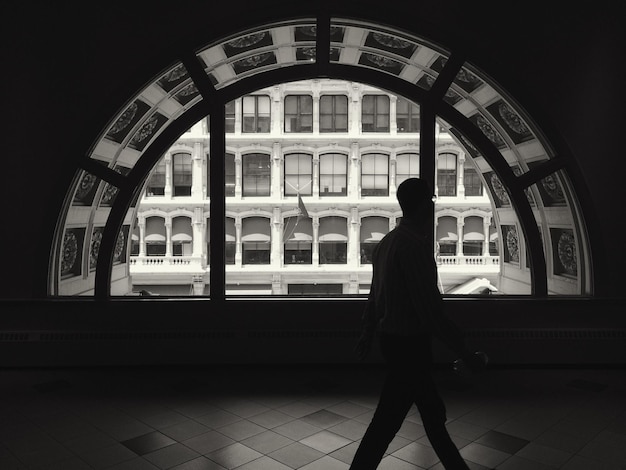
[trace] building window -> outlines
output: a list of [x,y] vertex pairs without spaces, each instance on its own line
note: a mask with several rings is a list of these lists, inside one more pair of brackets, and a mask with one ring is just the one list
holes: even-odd
[[242,261],[244,265],[249,264],[270,264],[270,259],[271,240],[270,233],[270,224],[269,219],[262,217],[251,217],[242,220]]
[[420,174],[419,167],[419,155],[415,153],[404,153],[397,155],[396,161],[396,187],[400,185],[405,180],[409,178],[419,178]]
[[457,158],[455,154],[449,153],[443,153],[438,155],[437,176],[438,196],[456,196],[457,180]]
[[290,217],[285,219],[284,228],[284,265],[295,264],[312,264],[312,219],[306,219],[298,220],[298,217]]
[[457,227],[457,222],[454,217],[446,216],[442,216],[437,221],[436,235],[437,241],[437,253],[441,256],[455,256],[457,252],[457,244],[458,240]]
[[172,256],[192,256],[192,232],[191,219],[187,217],[177,217],[172,220]]
[[288,284],[288,295],[339,295],[343,293],[343,284],[321,284],[318,283],[314,284]]
[[173,196],[191,196],[192,180],[192,158],[190,154],[184,153],[177,153],[173,155]]
[[319,179],[320,191],[320,196],[347,196],[347,156],[344,154],[337,154],[329,153],[320,155]]
[[146,256],[165,256],[166,252],[166,233],[165,222],[162,217],[147,217],[145,223],[145,230]]
[[267,154],[252,153],[243,155],[242,161],[243,183],[243,196],[270,196],[270,156]]
[[235,265],[236,245],[236,231],[235,220],[231,218],[225,218],[225,246],[224,250],[225,264],[228,265]]
[[389,196],[389,156],[382,154],[366,154],[362,155],[361,170],[361,196]]
[[235,170],[235,155],[231,153],[225,153],[225,197],[231,197],[235,196],[236,173]]
[[419,106],[411,101],[405,99],[399,96],[396,103],[396,112],[397,132],[405,133],[410,132],[412,133],[419,132]]
[[225,103],[225,133],[235,133],[235,100]]
[[360,264],[372,264],[373,255],[374,249],[380,241],[389,230],[389,222],[386,217],[373,216],[369,217],[365,217],[361,220],[360,235]]
[[242,113],[243,133],[270,133],[270,98],[267,96],[248,95],[243,97]]
[[464,180],[465,196],[483,196],[483,187],[482,182],[478,173],[474,168],[470,168],[464,167]]
[[285,155],[284,166],[284,170],[285,196],[294,196],[299,194],[304,195],[312,195],[312,156],[308,154],[293,153]]
[[163,156],[158,162],[154,169],[147,186],[146,191],[146,196],[162,196],[165,194],[166,174],[166,165]]
[[364,95],[362,99],[362,132],[389,132],[390,124],[390,110],[389,97],[385,95]]
[[285,97],[284,108],[285,106],[285,132],[289,133],[296,132],[312,132],[313,128],[313,112],[312,97],[308,95],[290,95]]
[[346,218],[337,216],[331,216],[320,219],[319,234],[319,260],[320,264],[347,264],[347,222]]
[[348,128],[348,97],[341,95],[325,95],[320,98],[320,132],[347,132]]
[[485,240],[483,224],[483,219],[479,217],[469,217],[464,220],[462,246],[464,255],[469,256],[481,256],[483,253],[483,244]]

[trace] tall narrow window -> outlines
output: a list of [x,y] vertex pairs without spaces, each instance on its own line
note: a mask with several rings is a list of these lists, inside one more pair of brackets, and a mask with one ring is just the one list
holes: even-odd
[[284,265],[295,264],[312,264],[312,219],[306,219],[298,220],[298,217],[290,217],[285,219],[284,224],[284,232],[283,236],[284,242]]
[[192,256],[192,243],[193,239],[192,232],[191,219],[187,217],[182,216],[176,217],[172,220],[172,254],[175,256]]
[[320,192],[320,196],[347,196],[347,156],[343,154],[328,153],[320,155],[319,180]]
[[320,98],[320,132],[347,132],[348,128],[348,97],[341,95],[325,95]]
[[173,196],[191,196],[192,180],[192,158],[190,154],[184,153],[177,153],[173,155]]
[[415,153],[404,153],[398,155],[396,161],[396,187],[400,185],[406,179],[420,176],[419,167],[419,155]]
[[235,263],[237,242],[236,239],[236,230],[235,219],[227,217],[225,220],[225,238],[224,257],[224,261],[226,265],[234,265]]
[[235,196],[235,186],[236,182],[235,165],[235,158],[234,154],[230,153],[225,153],[225,197],[231,197]]
[[438,155],[437,176],[438,196],[456,196],[457,178],[457,158],[455,154],[449,153],[443,153]]
[[479,175],[475,169],[466,167],[464,169],[464,178],[465,196],[482,196],[483,192],[483,186]]
[[390,110],[389,97],[385,95],[364,95],[362,101],[362,132],[389,132],[390,126]]
[[347,218],[336,216],[325,217],[320,219],[319,234],[319,260],[320,264],[347,264],[347,243],[348,239],[347,228]]
[[166,172],[166,166],[163,156],[159,161],[154,169],[147,186],[146,191],[146,196],[161,196],[165,194]]
[[268,96],[256,95],[243,96],[243,111],[242,109],[243,117],[242,121],[244,133],[270,133],[270,99]]
[[262,217],[249,217],[242,220],[242,260],[243,264],[270,264],[270,250],[271,246],[270,241],[270,223],[269,219]]
[[285,97],[284,107],[285,109],[285,132],[289,133],[294,132],[312,132],[313,128],[313,110],[312,97],[309,95],[290,95]]
[[285,196],[304,195],[312,195],[312,156],[308,154],[293,153],[285,155],[284,166],[285,190]]
[[225,103],[225,133],[235,133],[235,100]]
[[270,196],[270,156],[266,154],[251,153],[243,155],[242,169],[243,175],[243,196]]
[[361,174],[361,196],[389,196],[389,156],[382,154],[366,154],[362,155]]
[[419,106],[412,102],[401,97],[398,97],[396,104],[396,113],[397,131],[402,133],[413,132],[419,132]]

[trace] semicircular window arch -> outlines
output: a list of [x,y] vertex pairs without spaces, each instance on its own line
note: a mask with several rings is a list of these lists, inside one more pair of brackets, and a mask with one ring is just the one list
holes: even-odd
[[[414,167],[436,185],[436,151],[446,141],[460,150],[456,179],[466,177],[481,184],[491,201],[491,215],[482,219],[484,231],[474,230],[472,253],[498,254],[499,286],[502,293],[583,295],[592,293],[591,258],[584,220],[568,171],[569,161],[554,148],[524,109],[493,81],[465,59],[425,39],[380,25],[339,18],[316,18],[311,17],[272,24],[239,33],[183,55],[124,104],[101,133],[77,167],[55,233],[54,250],[48,274],[50,295],[93,295],[100,298],[128,294],[131,267],[140,261],[130,253],[141,253],[146,222],[136,214],[147,181],[158,165],[159,181],[177,178],[198,189],[199,197],[228,200],[222,179],[212,175],[224,174],[225,164],[208,156],[226,154],[226,139],[211,139],[209,150],[198,155],[191,144],[192,159],[176,166],[171,158],[160,160],[174,143],[191,128],[213,135],[226,134],[224,107],[237,124],[237,99],[258,89],[325,76],[374,87],[418,105],[402,106],[404,122],[419,123],[420,140],[413,152],[420,160]],[[210,273],[209,254],[233,250],[235,264],[240,248],[198,240],[209,224],[214,234],[225,233],[225,212],[216,204],[194,213],[184,249],[199,255],[199,270],[189,269],[190,284],[211,281],[210,297],[221,298],[226,294],[224,274]],[[349,144],[342,148],[327,148],[324,153],[349,154],[332,164],[344,165],[331,180],[333,197],[350,194],[351,150]],[[246,111],[264,132],[275,132],[267,120],[282,109],[272,101],[271,106],[247,106]],[[325,109],[325,116],[338,120],[326,128],[361,132],[339,107]],[[390,198],[397,156],[390,150],[387,173],[372,169],[374,187],[386,178]],[[303,197],[319,197],[319,155],[313,155],[311,167],[306,166],[315,190]],[[227,164],[227,176],[237,188],[242,155],[236,155]],[[397,104],[391,99],[389,106],[372,109],[374,122],[383,123]],[[463,255],[462,218],[458,217],[457,237],[461,246],[457,262],[468,262]],[[280,158],[269,156],[269,173],[280,168]],[[264,170],[260,167],[253,181],[265,189]],[[347,245],[347,263],[352,249],[358,264],[358,233],[356,229],[357,246]],[[402,215],[389,210],[390,230]],[[297,116],[307,123],[307,104],[303,104]],[[314,242],[310,248],[312,264],[320,254]],[[166,214],[164,223],[166,241],[172,222]],[[359,215],[348,215],[348,227],[359,222]],[[235,218],[235,244],[242,220]],[[283,218],[270,214],[272,228]],[[346,95],[350,90],[336,90],[335,96]],[[301,214],[296,200],[292,215]],[[211,271],[225,271],[222,263]],[[312,123],[310,132],[320,132]],[[448,254],[457,248],[446,246]]]

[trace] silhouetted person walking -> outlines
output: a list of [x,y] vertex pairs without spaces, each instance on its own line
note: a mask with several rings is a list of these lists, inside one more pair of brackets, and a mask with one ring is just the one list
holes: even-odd
[[431,245],[428,240],[434,196],[426,181],[411,177],[398,185],[397,196],[403,215],[400,224],[380,241],[373,253],[373,276],[367,304],[363,317],[363,332],[355,350],[361,359],[365,358],[371,348],[374,336],[378,333],[380,349],[386,364],[386,377],[377,408],[350,466],[350,470],[375,470],[390,443],[400,428],[413,402],[417,405],[427,435],[437,455],[447,470],[468,470],[467,466],[450,437],[445,426],[446,410],[432,377],[433,362],[431,341],[434,336],[438,337],[475,371],[482,370],[486,360],[467,350],[460,330],[443,315],[443,301],[437,285],[437,270]]

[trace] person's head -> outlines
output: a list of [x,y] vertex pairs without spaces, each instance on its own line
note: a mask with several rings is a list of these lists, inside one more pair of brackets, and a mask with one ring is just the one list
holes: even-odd
[[419,178],[408,178],[401,183],[397,189],[397,198],[403,213],[404,217],[421,218],[426,217],[430,214],[427,210],[434,199],[434,194],[427,182]]

